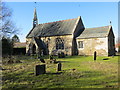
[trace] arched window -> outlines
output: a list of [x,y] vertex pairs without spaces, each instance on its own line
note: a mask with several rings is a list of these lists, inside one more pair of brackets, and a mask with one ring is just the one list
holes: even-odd
[[64,40],[60,38],[56,38],[56,47],[57,51],[59,49],[64,49]]

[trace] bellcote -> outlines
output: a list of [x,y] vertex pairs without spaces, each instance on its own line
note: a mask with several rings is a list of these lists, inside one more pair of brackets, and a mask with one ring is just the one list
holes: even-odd
[[36,8],[34,9],[34,13],[33,24],[33,28],[37,26],[38,25],[38,21],[37,16]]

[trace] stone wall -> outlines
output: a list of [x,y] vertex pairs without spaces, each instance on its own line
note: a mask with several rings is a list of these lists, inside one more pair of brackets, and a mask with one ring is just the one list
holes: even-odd
[[[56,54],[60,51],[61,51],[68,55],[71,55],[72,45],[72,37],[74,36],[70,35],[66,35],[64,36],[59,36],[45,37],[41,37],[41,39],[45,44],[49,44],[48,45],[49,54],[53,53]],[[56,38],[60,38],[64,40],[64,48],[65,49],[61,50],[62,49],[56,50],[56,43],[55,42]],[[36,50],[37,50],[38,47],[32,39],[33,38],[27,38],[26,41],[27,43],[26,47],[26,51],[27,53],[29,49],[29,45],[32,41],[36,46],[37,47]],[[47,47],[46,46],[46,48],[47,48]]]
[[[36,52],[38,48],[38,47],[34,40],[32,39],[34,38],[26,38],[26,53],[32,53],[32,49],[31,49],[34,44],[36,47]],[[32,44],[31,46],[30,48],[30,44]]]
[[[56,54],[61,51],[68,55],[71,55],[72,39],[72,35],[66,35],[64,36],[58,36],[46,37],[42,37],[41,39],[46,42],[47,42],[48,38],[49,39],[48,46],[49,54],[54,53],[52,54]],[[56,38],[60,38],[64,40],[64,48],[65,49],[61,50],[62,49],[56,50],[56,41],[55,43]]]
[[96,38],[82,39],[77,39],[77,47],[78,45],[78,41],[83,41],[83,48],[78,48],[78,55],[93,55],[96,50],[97,54],[97,55],[102,56],[108,56],[108,37],[104,37],[106,38]]

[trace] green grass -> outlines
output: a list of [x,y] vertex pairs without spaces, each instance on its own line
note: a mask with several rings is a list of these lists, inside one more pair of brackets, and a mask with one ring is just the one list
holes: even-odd
[[[87,57],[81,56],[68,56],[65,58],[58,59],[56,56],[57,61],[61,61],[62,63],[62,71],[58,72],[56,71],[57,65],[55,64],[47,64],[46,67],[46,74],[38,75],[40,76],[35,76],[34,71],[35,73],[35,66],[43,63],[40,63],[40,61],[29,56],[30,57],[22,57],[22,56],[19,58],[23,63],[10,64],[4,65],[2,67],[7,70],[3,70],[3,89],[6,88],[13,88],[11,89],[18,88],[41,88],[117,88],[118,86],[118,56],[112,57],[102,57],[98,56],[96,61],[93,60],[93,56],[85,56]],[[48,57],[44,57],[47,58],[44,60],[48,61]],[[107,60],[102,60],[106,58]],[[73,70],[74,69],[76,70]]]

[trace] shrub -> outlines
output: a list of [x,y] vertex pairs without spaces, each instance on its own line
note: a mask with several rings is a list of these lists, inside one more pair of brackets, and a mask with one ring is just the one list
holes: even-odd
[[12,41],[8,38],[4,38],[3,36],[2,41],[2,55],[5,56],[11,55],[13,50],[13,45]]

